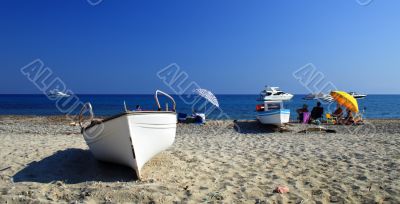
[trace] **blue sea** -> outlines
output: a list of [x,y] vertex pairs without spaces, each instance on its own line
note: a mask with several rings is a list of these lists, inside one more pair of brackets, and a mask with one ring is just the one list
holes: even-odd
[[[157,107],[153,95],[77,95],[72,99],[65,98],[58,100],[48,98],[44,95],[0,95],[0,115],[54,115],[77,114],[83,102],[91,102],[96,116],[108,116],[120,113],[124,108],[123,102],[125,101],[129,109],[135,109],[135,105],[139,105],[145,110],[156,110]],[[177,103],[177,112],[191,114],[193,109],[202,111],[206,110],[208,113],[207,118],[212,119],[255,119],[255,106],[260,102],[256,101],[258,95],[216,95],[221,108],[216,108],[199,99],[196,103],[183,96],[173,95]],[[400,95],[369,95],[364,99],[358,99],[360,111],[364,113],[364,117],[369,118],[400,118]],[[302,104],[308,104],[310,111],[317,101],[303,100],[304,95],[296,95],[291,101],[285,102],[285,106],[291,110],[291,119],[295,119],[296,109],[302,106]],[[334,109],[336,105],[323,104],[326,112]],[[161,105],[164,107],[168,100],[161,100]],[[171,109],[171,104],[169,101],[169,106]]]

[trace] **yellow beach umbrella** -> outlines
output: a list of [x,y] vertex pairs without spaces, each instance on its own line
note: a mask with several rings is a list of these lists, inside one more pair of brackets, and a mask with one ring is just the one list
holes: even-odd
[[345,107],[351,111],[356,113],[359,112],[358,104],[357,100],[346,92],[342,91],[332,91],[330,94],[337,103]]

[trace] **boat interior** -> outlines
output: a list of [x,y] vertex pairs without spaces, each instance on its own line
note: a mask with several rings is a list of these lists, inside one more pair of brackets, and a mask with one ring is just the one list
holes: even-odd
[[[147,114],[176,114],[176,103],[172,96],[169,95],[164,92],[157,90],[155,94],[155,100],[158,107],[158,110],[142,110],[134,111],[128,110],[124,102],[124,105],[125,111],[121,113],[104,118],[95,118],[92,106],[89,102],[84,104],[79,114],[79,124],[81,127],[82,131],[83,131],[92,127],[99,124],[118,118],[126,115]],[[159,104],[158,94],[161,94],[165,96],[170,99],[173,103],[173,108],[172,110],[168,110],[168,103],[166,106],[165,110],[162,110],[160,103]],[[85,120],[84,116],[85,112],[89,114],[89,118]]]

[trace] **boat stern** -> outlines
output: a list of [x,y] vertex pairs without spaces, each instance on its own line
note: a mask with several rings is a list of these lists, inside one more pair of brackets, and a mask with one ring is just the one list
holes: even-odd
[[288,109],[281,109],[277,110],[273,110],[262,112],[257,114],[257,118],[262,124],[281,125],[285,123],[288,123],[290,118],[290,110]]

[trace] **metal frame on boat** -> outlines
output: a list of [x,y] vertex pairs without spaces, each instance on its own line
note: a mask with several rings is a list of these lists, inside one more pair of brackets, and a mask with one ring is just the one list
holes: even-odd
[[[176,111],[176,104],[173,98],[169,95],[161,91],[157,90],[155,94],[155,99],[158,107],[158,111],[126,111],[102,120],[95,120],[92,107],[90,103],[86,103],[81,110],[79,117],[79,123],[81,127],[83,136],[92,153],[97,160],[116,163],[130,167],[134,169],[139,180],[141,176],[141,169],[147,161],[157,154],[171,146],[175,140],[177,119]],[[162,94],[172,100],[173,104],[173,108],[170,112],[166,106],[166,110],[162,111],[158,98],[158,94]],[[83,116],[87,111],[89,114],[89,120],[84,120]]]

